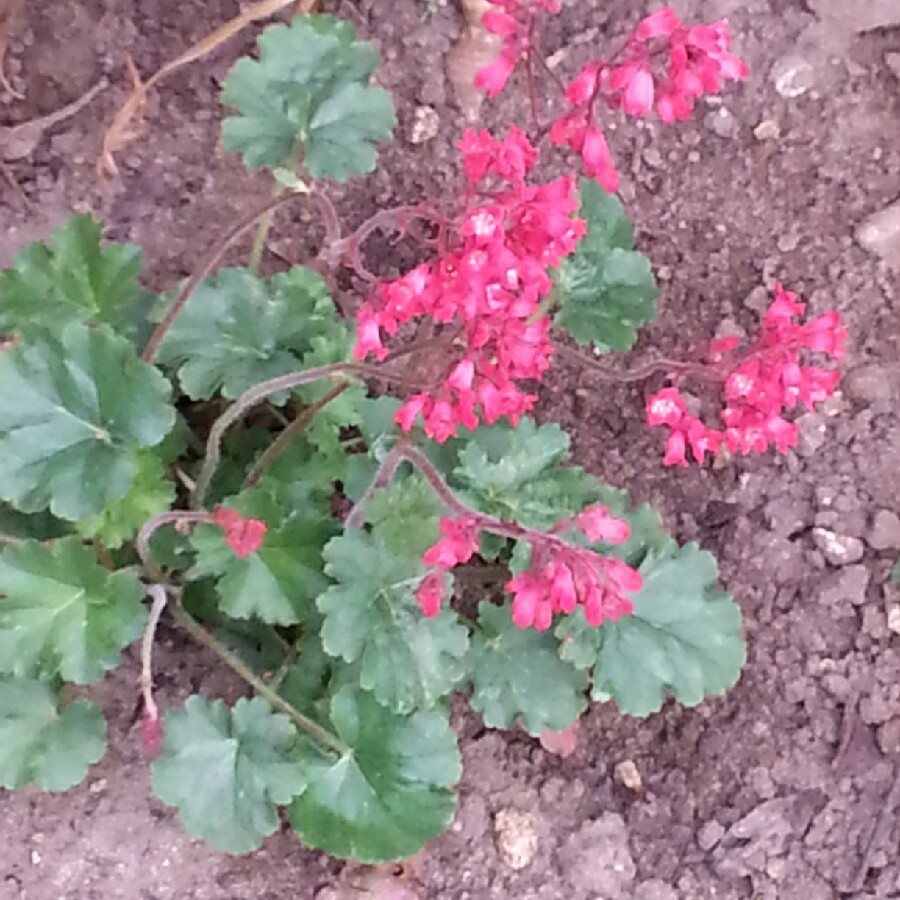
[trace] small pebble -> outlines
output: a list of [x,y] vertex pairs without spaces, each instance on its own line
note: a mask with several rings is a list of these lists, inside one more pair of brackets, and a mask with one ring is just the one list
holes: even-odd
[[887,626],[890,631],[896,634],[900,635],[900,606],[891,603],[887,617]]
[[879,257],[892,267],[900,268],[900,199],[867,217],[856,230],[856,239],[865,250]]
[[815,545],[822,553],[830,564],[834,566],[842,566],[858,562],[864,555],[864,544],[860,539],[849,536],[839,535],[830,530],[821,527],[813,529],[812,534]]
[[714,848],[725,834],[725,828],[717,820],[709,820],[702,825],[697,833],[697,844],[703,851],[708,851]]
[[429,106],[418,106],[415,110],[412,122],[407,135],[409,142],[414,145],[419,145],[431,140],[437,135],[440,125],[440,116],[434,108]]
[[815,79],[814,69],[808,60],[795,53],[788,53],[780,58],[774,65],[770,76],[779,95],[787,99],[793,99],[803,95],[813,86]]
[[892,511],[883,509],[876,512],[870,529],[867,536],[867,541],[874,550],[900,550],[900,517]]
[[754,128],[753,133],[756,139],[760,141],[776,141],[781,137],[780,127],[776,121],[772,120],[763,120]]
[[531,813],[511,808],[499,810],[495,818],[495,828],[496,842],[500,858],[510,868],[517,871],[525,868],[531,863],[537,853],[538,839],[535,818]]
[[614,778],[624,787],[637,793],[643,791],[643,785],[640,773],[636,765],[633,760],[628,759],[618,762],[614,769]]
[[734,137],[738,129],[738,126],[734,116],[725,106],[710,112],[704,118],[704,123],[706,127],[716,135],[724,139],[729,139]]
[[894,718],[879,726],[877,732],[877,743],[884,754],[892,754],[900,752],[900,718]]
[[897,79],[900,79],[900,52],[888,52],[885,56],[885,63]]

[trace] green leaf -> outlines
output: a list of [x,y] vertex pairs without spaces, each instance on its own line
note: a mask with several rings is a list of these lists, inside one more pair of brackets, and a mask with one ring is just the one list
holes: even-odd
[[[246,269],[224,269],[202,283],[168,332],[159,350],[158,360],[161,364],[177,366],[181,388],[193,399],[209,399],[220,391],[226,398],[235,398],[258,382],[319,364],[318,360],[325,355],[323,345],[331,350],[328,363],[345,359],[349,348],[349,332],[337,319],[333,302],[322,279],[310,270],[296,266],[288,272],[264,280]],[[285,392],[276,399],[284,402],[290,394]]]
[[900,560],[897,560],[894,564],[891,571],[891,578],[892,582],[896,584],[900,584]]
[[193,695],[187,701],[184,711],[167,712],[164,722],[165,741],[162,754],[152,765],[152,785],[154,792],[165,804],[178,807],[180,820],[190,835],[205,840],[213,849],[235,854],[246,853],[258,848],[265,837],[274,833],[280,824],[276,805],[288,803],[305,788],[306,779],[295,728],[286,716],[272,713],[268,704],[261,698],[241,699],[229,710],[222,700],[212,701]]
[[305,619],[313,599],[329,584],[323,573],[322,549],[336,531],[336,524],[317,508],[285,511],[267,490],[259,488],[227,500],[223,505],[236,510],[244,516],[260,519],[268,526],[261,548],[245,558],[238,558],[226,543],[222,530],[216,526],[202,525],[194,530],[191,541],[198,557],[188,576],[193,579],[211,576],[216,579],[221,609],[230,616],[241,619],[256,617],[269,624],[290,625]]
[[5,503],[0,503],[0,536],[16,539],[33,539],[43,541],[55,539],[71,533],[71,525],[56,518],[46,511],[30,514],[22,513]]
[[613,699],[623,713],[642,717],[660,709],[667,692],[687,706],[698,705],[706,695],[719,695],[736,683],[747,655],[741,633],[741,612],[728,595],[712,589],[718,575],[714,557],[691,543],[682,548],[671,547],[665,555],[651,554],[640,568],[645,582],[641,591],[632,597],[635,613],[594,629],[586,623],[580,611],[562,622],[556,632],[563,642],[562,656],[580,668],[593,668],[593,698],[599,700]]
[[21,677],[58,674],[65,680],[81,684],[98,680],[109,670],[118,666],[121,650],[141,635],[147,615],[142,603],[143,589],[135,575],[124,570],[111,574],[98,564],[93,554],[75,538],[65,538],[49,547],[30,540],[0,551],[0,672]]
[[305,755],[309,786],[289,807],[289,820],[305,845],[337,857],[373,863],[410,857],[449,826],[456,808],[456,795],[451,789],[460,776],[460,754],[445,712],[430,711],[403,718],[385,709],[370,695],[347,686],[334,695],[331,704],[331,725],[351,751],[335,761],[327,761],[310,749]]
[[564,465],[570,446],[569,437],[555,424],[537,426],[531,418],[523,417],[517,428],[501,425],[478,429],[459,452],[458,464],[453,473],[453,485],[460,487],[463,499],[485,512],[532,527],[545,529],[596,500],[600,489],[599,482],[581,468]]
[[304,626],[304,632],[295,644],[296,650],[296,662],[289,668],[279,689],[279,693],[296,710],[308,715],[315,715],[318,704],[326,694],[335,663],[334,659],[326,654],[322,646],[319,631],[315,629]]
[[50,339],[19,345],[0,354],[0,496],[24,512],[36,512],[48,507],[55,516],[76,521],[101,513],[106,506],[127,495],[138,469],[137,450],[159,444],[175,423],[175,410],[169,403],[169,385],[158,371],[139,361],[132,346],[105,327],[91,328],[71,324],[58,340]]
[[348,531],[329,542],[325,550],[326,573],[340,583],[326,590],[317,600],[318,608],[325,618],[321,634],[324,651],[349,663],[360,661],[360,685],[372,691],[378,701],[397,713],[430,708],[465,676],[464,658],[468,648],[468,633],[453,611],[445,608],[437,617],[425,618],[413,594],[425,572],[420,556],[399,552],[388,545],[378,532]]
[[658,291],[649,261],[641,254],[633,250],[633,236],[631,226],[618,199],[605,191],[592,179],[580,179],[581,204],[579,216],[587,221],[588,231],[572,255],[564,259],[557,275],[555,295],[559,308],[554,320],[555,325],[566,330],[580,344],[592,343],[601,351],[630,349],[637,339],[637,328],[657,316],[655,301]]
[[390,486],[376,490],[368,501],[365,510],[365,518],[390,553],[407,558],[417,558],[440,539],[439,522],[445,511],[430,486],[416,473],[401,478],[399,472]]
[[512,728],[520,717],[528,734],[537,735],[545,730],[560,731],[572,725],[585,709],[588,680],[586,675],[559,657],[559,643],[551,632],[539,632],[533,629],[519,629],[512,621],[509,606],[499,607],[485,601],[479,604],[479,627],[474,633],[470,661],[473,671],[473,691],[470,701],[472,707],[481,714],[486,726],[494,728]]
[[377,154],[373,142],[390,140],[396,121],[392,100],[386,91],[369,83],[379,61],[373,45],[358,40],[352,26],[329,15],[297,17],[290,26],[276,25],[265,30],[258,40],[259,60],[240,59],[223,85],[222,104],[236,108],[239,114],[225,119],[221,141],[226,149],[241,152],[248,168],[293,166],[295,154],[301,149],[303,164],[313,178],[331,177],[342,181],[355,174],[367,174],[375,169]]
[[91,766],[103,756],[106,748],[106,721],[96,705],[87,701],[80,701],[60,707],[59,699],[49,684],[42,681],[0,677],[0,788],[18,789],[32,784],[45,791],[65,791],[83,780]]
[[167,478],[165,467],[159,458],[151,451],[144,450],[137,453],[137,472],[127,494],[122,498],[112,502],[98,515],[77,522],[77,530],[84,538],[97,540],[108,549],[118,549],[125,543],[133,538],[142,525],[151,518],[171,508],[176,496],[175,484]]
[[106,323],[121,328],[127,321],[140,291],[137,279],[141,266],[141,252],[136,246],[121,244],[101,245],[101,224],[86,214],[70,217],[52,234],[47,243],[33,243],[18,253],[11,268],[0,273],[0,333],[15,333],[27,339],[46,332],[57,335],[72,322]]

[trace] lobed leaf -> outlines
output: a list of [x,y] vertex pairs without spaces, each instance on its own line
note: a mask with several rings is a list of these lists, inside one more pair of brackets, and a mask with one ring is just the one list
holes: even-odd
[[593,180],[582,178],[580,182],[581,206],[579,214],[587,223],[588,231],[572,255],[564,259],[556,277],[555,297],[559,308],[554,320],[555,325],[565,330],[580,344],[591,344],[602,351],[631,349],[637,338],[637,327],[657,317],[655,302],[658,291],[649,261],[641,254],[633,250],[633,233],[620,201]]
[[169,401],[169,385],[158,371],[140,361],[131,345],[105,327],[89,328],[77,324],[68,326],[58,339],[47,338],[19,345],[0,354],[0,460],[0,497],[26,513],[37,512],[48,507],[55,516],[76,521],[101,513],[107,505],[126,496],[138,471],[138,450],[159,444],[175,423],[175,412]]
[[586,707],[587,676],[567,661],[560,658],[559,643],[552,633],[518,628],[512,621],[509,609],[485,601],[479,604],[478,629],[474,632],[470,660],[472,671],[473,691],[470,701],[472,707],[481,714],[487,726],[494,728],[511,728],[520,717],[527,732],[535,737],[545,730],[562,731],[574,723]]
[[146,612],[142,602],[143,588],[133,573],[123,570],[110,574],[99,564],[91,551],[71,536],[47,547],[33,540],[6,547],[0,553],[0,672],[26,678],[58,675],[68,681],[83,684],[98,680],[109,670],[117,667],[122,649],[140,636],[146,620]]
[[504,519],[543,529],[596,501],[600,490],[600,482],[581,468],[565,465],[571,440],[562,429],[552,424],[538,426],[531,418],[523,417],[516,429],[504,424],[480,429],[463,443],[453,475],[454,485],[460,487],[463,498],[480,509]]
[[[388,543],[378,532],[348,531],[330,541],[325,550],[326,573],[338,582],[319,597],[316,604],[324,619],[321,635],[324,651],[349,663],[360,661],[360,686],[372,692],[378,701],[399,714],[432,707],[442,697],[450,693],[465,676],[464,660],[468,647],[468,632],[450,608],[431,618],[424,617],[413,593],[425,572],[419,552],[402,552]],[[406,524],[407,531],[417,523],[410,519]],[[438,535],[434,526],[432,539]]]
[[329,719],[336,733],[351,749],[337,760],[327,760],[311,747],[304,753],[308,782],[307,788],[289,807],[289,820],[305,845],[339,857],[373,863],[410,857],[449,826],[456,809],[456,795],[451,789],[460,776],[461,764],[456,740],[446,713],[435,710],[402,717],[384,708],[369,694],[347,685],[332,696]]
[[377,155],[374,142],[390,140],[396,120],[391,96],[384,90],[369,83],[379,61],[373,45],[358,40],[352,26],[329,15],[309,15],[296,18],[291,25],[275,25],[265,30],[258,40],[259,59],[240,59],[223,85],[222,104],[236,108],[238,115],[225,118],[221,140],[226,149],[241,152],[248,168],[293,166],[301,150],[303,164],[313,178],[331,177],[342,181],[353,175],[374,171]]
[[[247,269],[224,269],[202,283],[171,327],[160,347],[157,360],[162,364],[176,366],[181,387],[192,399],[209,399],[219,392],[232,400],[258,382],[311,366],[344,360],[349,350],[349,333],[337,318],[333,302],[322,279],[310,270],[296,266],[288,272],[263,280]],[[274,399],[284,402],[290,394],[286,393]]]
[[592,698],[599,700],[613,699],[623,713],[642,717],[660,709],[667,693],[688,706],[698,705],[706,695],[719,695],[736,683],[747,654],[740,632],[742,616],[730,596],[713,589],[718,573],[714,557],[691,543],[681,548],[670,546],[667,551],[651,553],[640,568],[644,581],[642,591],[632,596],[634,614],[595,628],[587,625],[580,611],[564,620],[556,631],[562,643],[562,657],[582,669],[593,668]]
[[56,693],[48,683],[39,680],[0,677],[0,788],[15,789],[33,785],[45,791],[65,791],[82,781],[91,766],[103,756],[106,748],[106,722],[98,707],[89,701],[80,701],[62,706]]
[[96,539],[107,549],[118,549],[133,538],[142,525],[151,518],[171,508],[176,496],[175,484],[167,477],[165,466],[153,451],[143,450],[136,454],[137,471],[126,495],[120,499],[113,501],[99,514],[77,522],[78,533],[88,539]]
[[138,280],[142,258],[139,248],[126,244],[102,244],[102,226],[88,214],[70,217],[54,231],[47,243],[33,243],[18,253],[11,268],[0,272],[0,333],[15,334],[26,339],[45,334],[59,335],[70,323],[105,323],[119,329],[127,327],[140,291]]
[[189,698],[183,711],[170,711],[165,715],[163,753],[152,765],[152,785],[154,793],[165,803],[178,808],[180,820],[190,835],[205,840],[213,849],[234,854],[246,853],[259,848],[264,837],[274,833],[280,825],[277,805],[289,803],[306,786],[306,774],[295,727],[286,716],[273,713],[265,700],[241,698],[230,710],[222,700],[212,701],[196,695]]
[[317,506],[286,510],[267,489],[258,488],[229,499],[223,504],[245,516],[259,519],[267,525],[267,532],[260,548],[245,558],[238,558],[227,545],[221,528],[204,524],[194,530],[190,541],[198,556],[187,577],[194,579],[210,576],[216,579],[221,609],[230,616],[241,619],[256,617],[269,624],[290,625],[302,621],[308,614],[313,600],[329,584],[323,573],[322,549],[336,531],[336,524]]

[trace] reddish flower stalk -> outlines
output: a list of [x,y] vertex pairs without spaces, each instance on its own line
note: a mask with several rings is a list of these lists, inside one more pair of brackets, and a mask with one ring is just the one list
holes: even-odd
[[796,295],[778,284],[774,301],[764,317],[760,337],[741,355],[735,356],[739,341],[735,338],[714,341],[709,348],[715,359],[710,365],[721,372],[726,403],[720,415],[726,428],[719,430],[711,428],[689,412],[685,400],[675,387],[664,388],[649,399],[646,410],[647,422],[650,427],[664,425],[670,429],[664,460],[665,465],[688,465],[686,452],[689,447],[696,461],[703,463],[706,452],[716,453],[723,445],[732,453],[766,452],[771,443],[782,454],[797,444],[798,428],[782,416],[801,403],[808,409],[832,396],[840,376],[840,372],[801,364],[801,354],[806,350],[823,353],[837,360],[842,357],[847,333],[837,312],[829,312],[805,324],[798,324],[793,320],[804,312],[805,304],[796,302]]
[[628,594],[640,591],[642,584],[641,574],[619,559],[606,556],[566,539],[576,539],[579,533],[592,542],[623,543],[630,535],[629,524],[611,515],[605,506],[595,505],[585,509],[573,519],[562,519],[546,532],[502,520],[469,507],[456,496],[424,454],[412,445],[398,444],[381,465],[395,470],[397,462],[405,459],[418,469],[450,512],[440,523],[441,539],[424,553],[423,561],[430,569],[419,585],[416,595],[424,616],[437,616],[447,593],[448,582],[446,575],[458,565],[466,564],[478,551],[480,534],[484,532],[529,543],[531,550],[531,565],[507,583],[506,589],[514,595],[512,610],[514,622],[521,628],[534,627],[540,631],[549,628],[555,613],[571,614],[578,606],[583,606],[586,620],[594,625],[629,614],[633,609]]
[[426,318],[455,334],[439,379],[432,389],[412,395],[397,413],[397,421],[405,432],[421,417],[427,434],[439,443],[457,435],[459,425],[474,430],[481,420],[491,424],[506,416],[514,425],[535,404],[536,396],[521,390],[520,381],[540,378],[548,367],[553,349],[549,339],[550,320],[542,311],[541,303],[554,285],[548,271],[574,250],[585,231],[585,224],[572,216],[579,206],[572,176],[541,185],[529,186],[524,179],[539,155],[521,130],[513,127],[504,141],[496,141],[486,132],[467,131],[460,144],[468,186],[463,210],[446,235],[447,249],[438,260],[421,265],[398,279],[378,285],[359,312],[355,359],[365,359],[370,354],[381,360],[388,355],[382,335],[395,335],[402,325]]
[[640,590],[642,583],[641,574],[620,560],[568,542],[561,534],[579,531],[593,542],[620,543],[628,539],[631,530],[627,523],[610,515],[607,507],[596,505],[586,509],[574,519],[561,520],[549,533],[499,522],[491,517],[467,510],[459,516],[442,518],[440,527],[443,537],[423,555],[424,563],[441,571],[430,573],[421,583],[417,596],[425,616],[436,615],[447,590],[441,574],[469,561],[478,549],[480,532],[486,532],[516,537],[527,542],[531,549],[531,565],[506,583],[506,590],[514,595],[512,605],[513,622],[520,628],[549,629],[555,614],[571,614],[579,606],[583,607],[586,620],[594,626],[630,613],[634,607],[626,595]]
[[[724,81],[745,79],[748,72],[746,64],[730,51],[730,36],[726,21],[687,27],[669,7],[658,10],[640,22],[623,47],[611,60],[597,59],[588,62],[564,92],[570,109],[553,123],[550,132],[552,142],[573,148],[582,158],[586,173],[610,192],[618,191],[619,179],[607,142],[596,117],[597,102],[602,101],[610,110],[621,109],[628,115],[644,117],[653,109],[666,124],[689,118],[696,100],[706,94],[718,93]],[[536,53],[534,35],[541,13],[557,14],[562,6],[555,0],[489,0],[500,9],[486,12],[482,20],[485,29],[504,38],[499,59],[476,73],[475,84],[493,97],[502,91],[519,61],[524,61],[529,75],[529,94],[534,105],[533,58]]]

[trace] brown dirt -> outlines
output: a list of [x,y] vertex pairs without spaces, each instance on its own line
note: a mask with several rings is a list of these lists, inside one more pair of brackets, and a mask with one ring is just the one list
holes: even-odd
[[[684,0],[675,6],[691,19],[730,15],[736,45],[751,65],[752,79],[677,128],[620,124],[612,135],[626,202],[664,286],[663,313],[641,345],[676,352],[728,325],[752,330],[760,305],[759,286],[782,280],[805,296],[815,313],[836,306],[845,316],[853,338],[843,390],[824,413],[804,416],[802,446],[785,458],[743,459],[713,469],[662,470],[659,439],[641,424],[641,388],[614,388],[560,365],[545,390],[544,414],[573,430],[577,461],[661,507],[680,539],[698,539],[716,554],[746,617],[750,659],[741,683],[727,697],[688,711],[673,705],[644,721],[623,719],[614,709],[595,705],[586,718],[582,750],[561,762],[523,735],[488,732],[471,716],[459,716],[465,762],[459,817],[450,832],[429,846],[420,864],[423,897],[453,900],[514,897],[520,900],[682,900],[760,898],[787,900],[900,897],[894,781],[900,776],[900,640],[887,623],[898,597],[886,583],[894,550],[870,530],[876,511],[900,508],[900,316],[897,275],[857,246],[852,233],[861,220],[900,196],[900,83],[885,64],[885,52],[900,50],[900,14],[890,27],[857,35],[798,0]],[[252,39],[234,42],[173,79],[149,104],[149,134],[124,154],[121,179],[101,190],[92,169],[104,126],[125,92],[124,53],[146,74],[238,10],[231,0],[59,0],[31,5],[12,45],[8,64],[28,100],[3,99],[0,117],[10,124],[56,108],[106,75],[114,85],[87,110],[47,134],[30,158],[11,164],[33,206],[27,210],[0,184],[1,263],[26,241],[45,236],[69,208],[102,210],[113,236],[143,245],[152,287],[184,275],[233,216],[264,198],[270,188],[217,148],[217,82]],[[218,856],[184,836],[171,812],[152,799],[134,730],[136,663],[132,655],[96,692],[111,720],[111,750],[82,787],[61,796],[0,793],[0,898],[12,900],[328,898],[339,867],[280,834],[247,859]],[[376,176],[334,192],[344,214],[353,220],[380,206],[451,188],[455,174],[452,145],[464,125],[449,96],[442,63],[462,24],[454,2],[331,3],[357,24],[384,53],[384,82],[398,94],[400,135]],[[548,35],[567,72],[619,35],[645,8],[628,0],[581,0],[568,6]],[[222,690],[211,662],[164,634],[159,698],[169,707],[197,689]],[[518,872],[504,865],[496,849],[497,813],[513,808],[537,839],[533,860]],[[442,119],[438,136],[418,149],[404,139],[420,104],[433,105]],[[792,56],[807,62],[808,91],[790,99],[778,95],[773,75],[792,67]],[[279,219],[277,247],[290,257],[302,253],[307,229],[299,216]],[[853,566],[832,565],[816,528],[831,529],[862,558]],[[520,98],[484,107],[484,125],[524,115]],[[616,783],[614,766],[631,759],[644,782],[638,794]],[[753,130],[763,119],[778,123],[779,136],[761,141]],[[875,833],[862,885],[851,882]],[[854,0],[853,11],[878,4]]]

